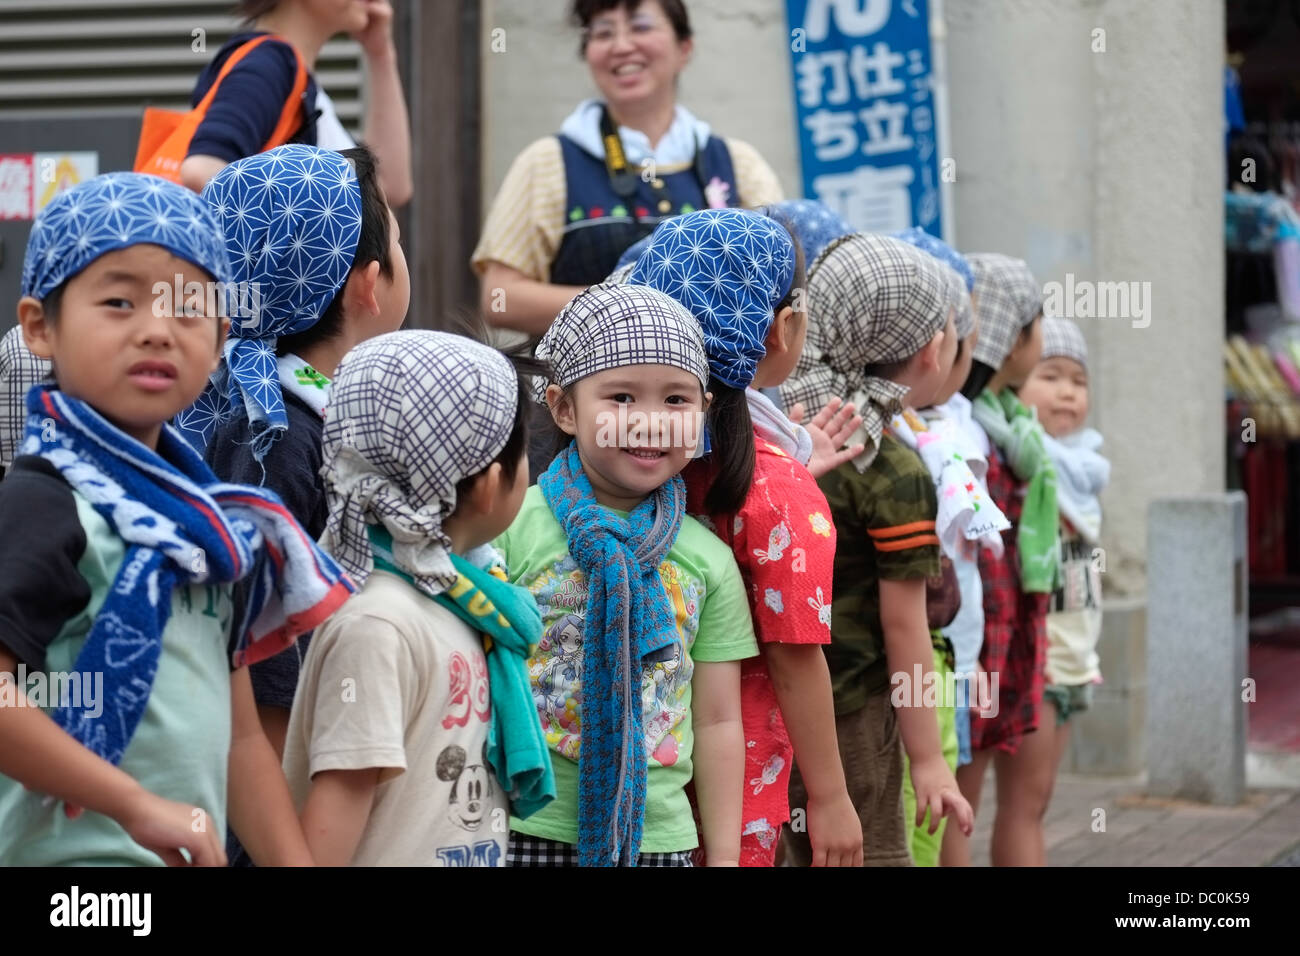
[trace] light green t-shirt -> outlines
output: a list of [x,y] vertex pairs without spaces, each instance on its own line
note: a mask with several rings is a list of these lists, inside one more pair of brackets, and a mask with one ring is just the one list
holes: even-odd
[[[203,808],[209,816],[200,824],[215,828],[223,843],[226,829],[227,767],[231,737],[231,687],[228,644],[232,613],[229,585],[187,585],[173,589],[171,614],[164,630],[162,650],[149,701],[119,767],[155,795]],[[136,843],[117,822],[101,814],[88,811],[69,821],[61,804],[29,791],[12,778],[0,776],[0,864],[16,866],[84,865],[163,865],[161,858]],[[85,610],[67,622],[46,649],[45,672],[71,672],[95,618],[105,600],[125,555],[127,545],[81,495],[73,492],[79,519],[88,543],[77,568],[92,592]]]
[[[642,678],[642,716],[647,758],[647,785],[642,852],[673,852],[691,849],[698,844],[695,824],[684,788],[692,775],[691,679],[695,662],[724,662],[757,655],[745,588],[730,548],[688,516],[659,571],[678,625],[679,643],[644,663]],[[506,555],[511,580],[530,589],[543,615],[543,637],[527,663],[533,695],[552,756],[558,796],[548,807],[525,819],[511,818],[512,830],[569,844],[578,843],[578,793],[582,714],[582,647],[588,591],[586,578],[568,552],[566,537],[537,486],[530,488],[515,522],[495,543]]]

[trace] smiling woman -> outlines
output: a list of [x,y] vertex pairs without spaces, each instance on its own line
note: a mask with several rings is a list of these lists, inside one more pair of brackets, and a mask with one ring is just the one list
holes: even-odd
[[491,206],[472,264],[481,279],[483,312],[492,324],[537,336],[545,332],[560,309],[582,289],[609,276],[623,250],[649,233],[665,217],[709,207],[756,206],[781,200],[781,188],[773,171],[752,146],[742,141],[713,135],[709,126],[676,101],[677,80],[693,53],[692,29],[683,0],[573,0],[570,17],[582,32],[580,50],[600,97],[582,101],[562,124],[559,134],[534,141],[517,156]]

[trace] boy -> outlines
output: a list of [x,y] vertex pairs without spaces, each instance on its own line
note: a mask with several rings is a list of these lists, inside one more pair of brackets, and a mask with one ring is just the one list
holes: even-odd
[[[324,532],[327,507],[320,471],[322,430],[332,375],[345,352],[363,340],[397,329],[405,318],[410,296],[409,276],[397,224],[380,188],[374,155],[362,147],[339,152],[291,144],[243,159],[221,169],[201,193],[223,229],[240,300],[257,306],[232,324],[225,362],[198,403],[179,417],[178,424],[204,453],[205,460],[222,480],[262,486],[276,493],[315,541]],[[295,650],[251,667],[254,694],[265,732],[279,758],[283,755],[284,738],[302,661],[312,635],[303,635]]]
[[[440,332],[406,330],[375,338],[350,351],[338,371],[324,433],[325,478],[330,510],[324,542],[362,588],[354,600],[317,632],[291,716],[283,763],[316,861],[328,865],[500,866],[504,863],[510,795],[527,815],[555,796],[550,766],[523,667],[529,646],[541,637],[541,621],[530,594],[473,565],[466,556],[505,530],[518,511],[528,484],[524,425],[525,397],[518,375],[502,354],[476,341]],[[500,667],[502,654],[512,656],[513,680]]]
[[[271,493],[219,483],[167,420],[194,401],[218,361],[229,321],[204,312],[205,294],[175,303],[170,290],[230,279],[222,233],[197,195],[158,178],[117,172],[95,178],[57,197],[35,222],[27,250],[18,315],[29,350],[52,363],[56,383],[28,393],[28,428],[23,450],[0,489],[0,663],[5,703],[0,712],[0,858],[9,865],[134,864],[222,864],[227,812],[262,863],[311,863],[282,775],[257,720],[247,668],[237,665],[275,653],[342,604],[352,587],[333,562],[314,546]],[[232,615],[230,582],[251,575],[255,581],[245,615]],[[29,698],[21,685],[30,671],[42,677]],[[58,683],[63,691],[52,701],[41,690]]]
[[[852,438],[867,444],[864,454],[826,474],[819,482],[831,507],[837,534],[831,619],[832,642],[826,650],[834,692],[838,740],[850,793],[862,822],[866,866],[911,865],[903,812],[903,747],[908,753],[919,815],[930,809],[931,827],[952,812],[965,832],[972,828],[972,815],[944,758],[934,706],[923,706],[926,675],[934,670],[926,607],[926,580],[940,573],[934,484],[918,455],[884,429],[905,400],[916,406],[928,405],[952,368],[956,339],[943,278],[933,258],[898,239],[857,233],[828,244],[809,276],[809,330],[803,358],[781,392],[786,404],[820,408],[831,394],[848,396],[863,416],[862,430]],[[806,835],[789,833],[791,854],[797,864],[809,862]],[[903,707],[891,707],[891,686],[902,678],[911,689]],[[807,804],[802,779],[792,778],[791,807]]]

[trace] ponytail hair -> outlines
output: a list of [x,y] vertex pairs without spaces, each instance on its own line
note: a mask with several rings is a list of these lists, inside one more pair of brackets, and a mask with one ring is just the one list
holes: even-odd
[[708,514],[729,513],[740,510],[752,484],[756,458],[754,432],[744,389],[727,386],[711,376],[708,389],[714,396],[706,417],[711,447],[710,456],[716,467],[713,480],[706,494],[704,505]]

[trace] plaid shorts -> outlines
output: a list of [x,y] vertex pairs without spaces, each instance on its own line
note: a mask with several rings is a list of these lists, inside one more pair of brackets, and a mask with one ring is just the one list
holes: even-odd
[[[518,832],[510,831],[506,865],[513,867],[550,867],[579,866],[578,846]],[[636,866],[643,867],[690,867],[694,865],[692,861],[693,850],[675,852],[641,853]]]

